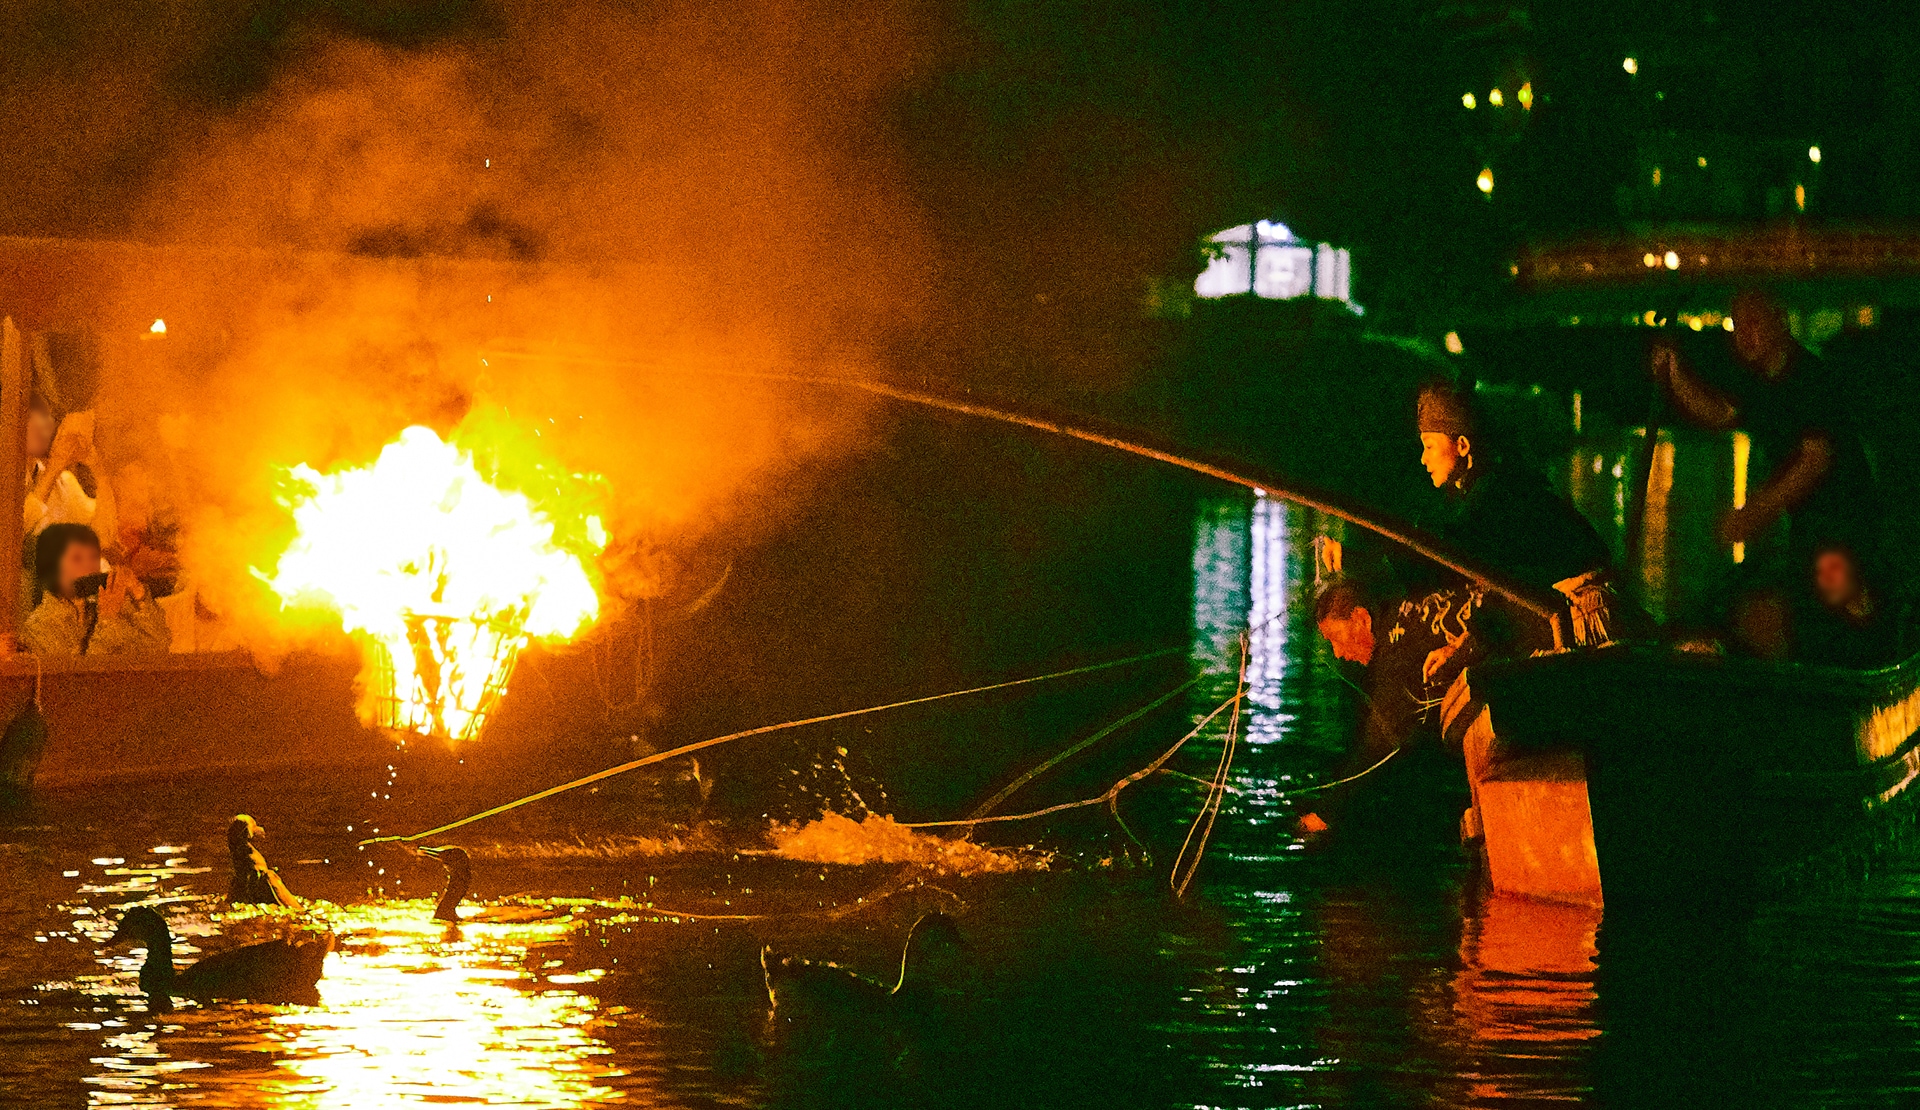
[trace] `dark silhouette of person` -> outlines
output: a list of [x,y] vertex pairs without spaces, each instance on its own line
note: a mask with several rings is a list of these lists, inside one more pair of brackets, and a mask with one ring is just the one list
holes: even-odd
[[1707,383],[1670,344],[1656,344],[1651,355],[1652,372],[1678,410],[1690,421],[1714,430],[1745,430],[1754,446],[1760,475],[1743,505],[1727,511],[1718,522],[1718,537],[1727,544],[1755,542],[1784,517],[1790,522],[1786,565],[1803,569],[1819,545],[1838,542],[1865,558],[1875,545],[1880,509],[1869,457],[1851,408],[1850,393],[1822,362],[1791,336],[1782,306],[1767,293],[1747,289],[1736,296],[1731,307],[1733,354],[1751,375],[1733,388],[1723,390]]

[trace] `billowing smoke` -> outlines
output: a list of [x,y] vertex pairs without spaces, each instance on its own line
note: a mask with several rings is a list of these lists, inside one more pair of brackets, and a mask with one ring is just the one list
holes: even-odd
[[[180,520],[189,569],[216,603],[242,615],[267,601],[247,568],[272,554],[286,521],[271,497],[279,467],[366,462],[407,423],[450,429],[477,407],[500,408],[541,433],[563,464],[607,476],[615,547],[765,516],[793,463],[863,442],[870,413],[848,399],[687,371],[800,372],[1075,383],[1121,381],[1150,355],[1140,322],[1148,277],[1179,270],[1193,232],[1205,227],[1208,133],[1169,105],[1182,80],[1152,48],[1157,6],[1132,5],[1118,53],[1074,70],[1070,59],[1101,50],[1117,24],[1065,4],[1040,17],[1038,47],[994,40],[1007,30],[960,6],[791,0],[703,3],[258,0],[251,4],[104,1],[16,6],[0,112],[11,172],[0,186],[7,232],[130,239],[170,245],[89,290],[119,330],[105,342],[97,399],[105,448],[139,467]],[[657,574],[638,559],[611,574],[615,593],[655,589]],[[141,339],[143,320],[171,317],[165,342]]]

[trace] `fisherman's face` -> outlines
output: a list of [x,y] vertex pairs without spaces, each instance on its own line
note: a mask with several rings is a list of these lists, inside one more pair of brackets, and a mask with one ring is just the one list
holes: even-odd
[[1435,488],[1443,488],[1457,477],[1462,469],[1462,461],[1468,453],[1469,441],[1463,436],[1451,436],[1436,432],[1420,432],[1420,439],[1422,446],[1420,461],[1429,474]]
[[74,542],[68,544],[61,557],[59,580],[61,595],[69,599],[75,597],[75,582],[80,578],[99,573],[101,564],[101,553],[98,548],[83,542]]
[[1776,306],[1766,302],[1742,302],[1735,305],[1731,314],[1733,323],[1732,342],[1737,359],[1751,369],[1764,373],[1773,372],[1777,354],[1784,348],[1789,335],[1785,321]]
[[1821,551],[1816,557],[1814,565],[1814,578],[1815,592],[1824,605],[1835,609],[1843,608],[1857,599],[1862,590],[1857,569],[1851,557],[1843,551]]
[[1329,618],[1318,623],[1318,628],[1328,641],[1336,658],[1364,666],[1370,664],[1375,648],[1375,643],[1369,610],[1357,606],[1346,618]]

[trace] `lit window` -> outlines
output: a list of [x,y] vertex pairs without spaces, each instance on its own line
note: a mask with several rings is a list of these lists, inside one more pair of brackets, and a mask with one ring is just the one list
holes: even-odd
[[1797,211],[1804,212],[1806,208],[1806,192],[1804,184],[1796,183],[1794,190],[1795,207]]
[[1195,281],[1195,294],[1208,299],[1252,293],[1264,299],[1290,299],[1311,293],[1322,298],[1350,302],[1350,251],[1327,244],[1311,244],[1298,239],[1284,223],[1262,221],[1230,228],[1208,238],[1212,247],[1208,264]]
[[1452,354],[1461,354],[1464,349],[1463,343],[1457,331],[1448,331],[1444,338],[1445,349]]
[[1241,225],[1212,235],[1209,241],[1217,245],[1206,268],[1195,281],[1195,294],[1206,299],[1248,293],[1252,287],[1251,258],[1252,225]]

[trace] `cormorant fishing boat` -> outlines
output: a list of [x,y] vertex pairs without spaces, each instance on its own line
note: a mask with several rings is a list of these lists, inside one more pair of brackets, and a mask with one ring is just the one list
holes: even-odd
[[1528,821],[1527,810],[1575,809],[1573,795],[1584,794],[1591,808],[1590,840],[1609,912],[1663,912],[1756,895],[1809,871],[1851,866],[1911,824],[1910,788],[1920,772],[1920,654],[1884,669],[1863,672],[1629,647],[1557,655],[1484,667],[1473,681],[1490,706],[1495,735],[1479,787],[1495,887],[1575,900],[1590,892],[1552,889],[1556,862],[1578,822]]

